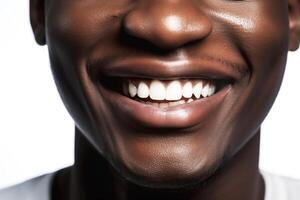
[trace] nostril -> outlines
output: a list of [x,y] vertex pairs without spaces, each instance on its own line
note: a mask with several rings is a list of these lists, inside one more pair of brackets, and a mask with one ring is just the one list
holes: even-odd
[[163,55],[170,54],[169,49],[163,48],[161,46],[157,45],[153,42],[149,40],[144,37],[139,37],[138,35],[134,35],[129,32],[123,26],[120,31],[120,41],[123,45],[128,46],[131,48],[134,48],[139,50],[140,51],[145,51],[153,53],[151,54]]

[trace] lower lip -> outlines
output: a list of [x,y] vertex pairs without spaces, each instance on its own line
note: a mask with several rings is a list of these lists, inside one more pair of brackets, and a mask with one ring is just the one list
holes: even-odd
[[196,100],[190,103],[183,104],[171,107],[165,108],[160,108],[134,100],[130,98],[111,90],[109,90],[100,85],[99,88],[102,93],[104,97],[121,118],[125,121],[128,120],[133,123],[137,126],[145,127],[158,128],[190,128],[204,123],[208,119],[213,116],[220,107],[231,89],[230,85],[224,88],[220,91],[213,95],[209,97]]

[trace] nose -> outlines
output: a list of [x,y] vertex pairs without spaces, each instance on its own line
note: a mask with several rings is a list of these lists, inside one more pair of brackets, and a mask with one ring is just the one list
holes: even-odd
[[188,43],[206,38],[212,32],[212,24],[208,17],[204,14],[196,3],[192,0],[145,0],[143,4],[137,6],[126,15],[123,22],[124,29],[127,34],[133,37],[145,40],[162,49],[171,49],[178,48]]

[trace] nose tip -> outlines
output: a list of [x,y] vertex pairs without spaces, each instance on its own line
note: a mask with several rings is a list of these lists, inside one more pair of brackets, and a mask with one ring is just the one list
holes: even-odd
[[126,32],[131,36],[148,41],[156,46],[164,49],[177,48],[193,41],[204,39],[206,37],[212,32],[212,25],[209,19],[190,1],[184,0],[183,3],[174,3],[174,1],[157,1],[153,0],[142,8],[137,8],[128,13],[124,20],[124,24],[123,25]]

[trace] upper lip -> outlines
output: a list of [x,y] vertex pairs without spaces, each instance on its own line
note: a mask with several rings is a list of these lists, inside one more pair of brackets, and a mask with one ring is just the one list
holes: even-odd
[[169,61],[157,59],[150,58],[146,57],[147,58],[132,58],[114,59],[107,61],[100,60],[88,65],[88,70],[94,78],[100,75],[108,76],[125,77],[143,78],[150,79],[159,79],[166,80],[171,79],[194,78],[212,79],[227,80],[235,81],[240,79],[247,73],[248,67],[236,64],[230,64],[233,62],[224,61],[220,59],[181,59]]

